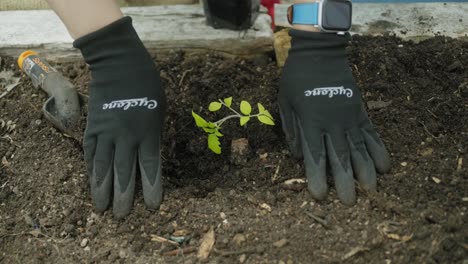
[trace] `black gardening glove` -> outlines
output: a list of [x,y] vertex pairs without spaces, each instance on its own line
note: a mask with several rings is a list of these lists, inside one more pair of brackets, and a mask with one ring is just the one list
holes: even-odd
[[80,49],[86,62],[90,65],[92,76],[89,88],[89,104],[87,125],[84,140],[85,160],[90,178],[91,192],[95,207],[101,211],[106,210],[113,199],[113,213],[115,217],[120,218],[128,214],[132,208],[137,166],[141,175],[145,204],[150,208],[155,209],[160,205],[162,198],[161,157],[160,151],[161,145],[161,135],[165,112],[166,104],[163,87],[158,73],[151,58],[134,29],[130,17],[125,17],[95,32],[80,38],[74,42],[74,46]]
[[348,64],[345,48],[349,40],[349,34],[341,35],[330,33],[309,32],[296,30],[291,30],[292,44],[280,84],[279,100],[283,127],[287,140],[294,155],[299,158],[303,156],[306,170],[309,190],[314,198],[323,199],[327,193],[326,169],[328,164],[339,198],[344,204],[351,205],[355,203],[356,199],[354,180],[354,176],[363,188],[369,190],[376,190],[376,170],[382,174],[389,169],[390,163],[389,155],[375,130],[363,106],[360,92],[354,81],[352,73]]

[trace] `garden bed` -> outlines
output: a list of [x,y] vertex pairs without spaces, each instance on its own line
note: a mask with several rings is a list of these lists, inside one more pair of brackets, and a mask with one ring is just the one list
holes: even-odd
[[[165,199],[159,211],[146,211],[142,197],[141,186],[137,186],[134,211],[122,221],[114,220],[110,211],[102,215],[93,212],[80,143],[54,129],[39,111],[47,95],[33,88],[27,77],[19,72],[13,58],[1,58],[0,71],[13,70],[22,83],[0,101],[0,119],[17,124],[11,131],[4,126],[0,132],[0,263],[79,263],[83,262],[116,263],[193,263],[197,261],[196,253],[187,253],[182,256],[163,256],[178,247],[169,243],[155,241],[156,236],[168,238],[176,232],[191,238],[182,248],[198,247],[203,236],[212,226],[217,240],[209,258],[210,263],[335,263],[340,262],[365,263],[461,263],[468,258],[467,199],[468,195],[467,150],[468,134],[468,43],[441,37],[432,38],[417,44],[390,37],[354,37],[350,48],[350,63],[368,106],[370,117],[388,148],[392,158],[392,170],[378,179],[378,193],[358,192],[358,203],[352,207],[341,205],[332,187],[326,200],[318,202],[312,199],[304,185],[284,186],[286,180],[305,177],[302,162],[295,160],[289,154],[281,128],[276,100],[280,70],[271,58],[245,59],[220,57],[214,54],[193,55],[175,52],[156,58],[167,90],[169,108],[164,137],[163,164]],[[206,110],[210,101],[230,96],[238,103],[242,98],[253,103],[260,102],[271,112],[277,124],[274,128],[253,121],[241,128],[236,124],[227,124],[222,140],[223,154],[217,155],[208,150],[204,133],[196,127],[191,116],[192,109],[206,117],[214,116]],[[54,65],[85,93],[90,75],[84,61],[72,64]],[[233,164],[230,158],[231,139],[248,138],[251,150],[244,164]]]

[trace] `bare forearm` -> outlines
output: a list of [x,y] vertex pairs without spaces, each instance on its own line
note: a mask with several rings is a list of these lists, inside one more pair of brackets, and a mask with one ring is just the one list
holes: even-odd
[[123,15],[118,5],[115,0],[47,0],[47,1],[51,8],[55,11],[67,28],[71,36],[75,39],[95,31],[123,17]]

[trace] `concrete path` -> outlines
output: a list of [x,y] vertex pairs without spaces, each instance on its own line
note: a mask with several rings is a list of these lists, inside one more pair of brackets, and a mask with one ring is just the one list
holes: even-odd
[[[271,29],[271,18],[265,14],[260,15],[251,29],[246,31],[216,30],[206,25],[202,7],[198,5],[172,5],[170,6],[133,7],[123,8],[124,13],[134,18],[134,26],[148,49],[152,52],[159,52],[163,50],[177,49],[192,50],[212,50],[230,54],[247,56],[267,52],[273,50],[273,33]],[[26,49],[33,49],[48,56],[48,59],[61,59],[74,58],[80,54],[72,47],[72,41],[63,25],[55,14],[48,10],[39,10],[35,11],[0,11],[0,55],[17,56]]]
[[[0,11],[21,10],[30,10],[49,9],[48,3],[44,0],[0,0]],[[200,0],[116,0],[120,6],[137,6],[160,5],[167,5],[190,4],[196,4]]]
[[[173,49],[182,49],[191,51],[212,50],[234,55],[250,56],[273,50],[273,36],[270,26],[270,19],[268,15],[261,14],[252,28],[246,31],[216,30],[206,25],[202,7],[198,5],[172,5],[168,6],[136,7],[123,8],[124,13],[133,17],[135,27],[150,52],[158,53]],[[456,38],[468,38],[468,3],[453,3],[355,3],[353,7],[353,34],[363,34],[378,35],[390,33],[406,39],[418,40],[437,35],[443,35]],[[72,46],[72,41],[63,25],[55,14],[47,9],[36,11],[6,11],[0,12],[0,55],[17,56],[26,49],[34,49],[44,54],[50,59],[60,59],[75,58],[79,56],[78,52]],[[276,25],[288,27],[285,15],[287,5],[276,5]]]

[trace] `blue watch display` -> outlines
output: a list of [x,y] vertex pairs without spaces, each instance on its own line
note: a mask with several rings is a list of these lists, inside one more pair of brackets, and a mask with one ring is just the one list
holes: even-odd
[[298,4],[294,4],[293,7],[293,12],[292,23],[295,24],[316,25],[318,25],[319,9],[319,3],[302,3]]

